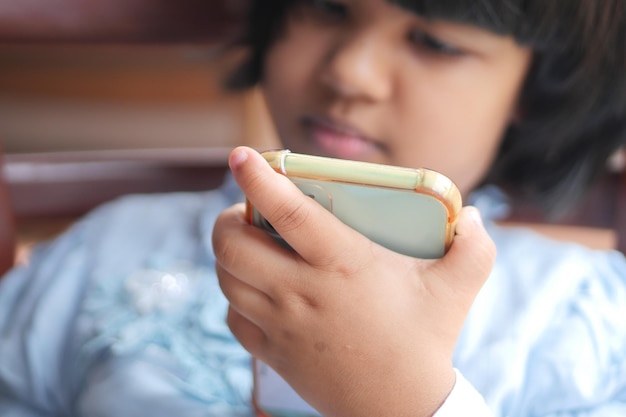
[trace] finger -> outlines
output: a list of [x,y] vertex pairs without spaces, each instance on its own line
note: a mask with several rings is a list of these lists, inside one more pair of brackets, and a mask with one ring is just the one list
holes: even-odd
[[264,325],[271,316],[273,303],[270,297],[266,294],[240,280],[229,273],[217,264],[216,270],[220,287],[222,291],[232,307],[239,313],[254,324],[263,329]]
[[243,215],[244,205],[235,205],[221,213],[215,223],[212,236],[212,245],[218,266],[247,284],[264,293],[272,300],[276,297],[276,290],[290,274],[294,267],[296,255],[291,251],[283,247],[278,241],[262,230],[246,223]]
[[[354,245],[358,242],[369,244],[367,239],[345,225],[320,205],[305,195],[286,177],[275,172],[257,152],[249,148],[239,147],[232,152],[229,162],[235,178],[250,202],[270,223],[287,243],[299,254],[310,263],[316,265],[328,265],[339,259],[343,259],[346,252],[355,250]],[[328,235],[332,230],[332,236]]]
[[462,209],[459,218],[453,243],[447,254],[443,258],[432,264],[434,268],[441,269],[442,273],[438,274],[438,279],[442,279],[445,284],[455,293],[459,294],[458,301],[462,307],[469,309],[474,298],[490,274],[496,257],[496,246],[484,227],[479,211],[474,207],[469,206]]
[[231,306],[228,311],[227,318],[227,323],[231,331],[235,337],[245,349],[255,357],[262,357],[267,345],[267,338],[264,332],[256,325],[238,312]]

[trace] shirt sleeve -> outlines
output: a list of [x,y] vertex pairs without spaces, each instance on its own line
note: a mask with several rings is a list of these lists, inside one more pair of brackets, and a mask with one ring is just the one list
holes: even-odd
[[493,415],[482,396],[460,372],[455,369],[456,377],[455,385],[443,404],[433,417],[457,417],[461,416],[484,417],[492,417]]

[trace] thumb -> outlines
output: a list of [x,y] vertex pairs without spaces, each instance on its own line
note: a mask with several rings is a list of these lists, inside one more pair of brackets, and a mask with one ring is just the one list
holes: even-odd
[[[333,259],[338,259],[338,254],[344,253],[351,243],[355,232],[318,203],[304,194],[284,175],[278,174],[257,151],[246,147],[238,147],[231,152],[229,163],[235,179],[246,195],[248,201],[272,226],[294,251],[309,262],[315,264],[320,263],[327,264]],[[333,238],[329,239],[328,229],[332,231]]]
[[457,298],[457,306],[464,307],[468,310],[477,294],[490,274],[496,257],[496,248],[493,241],[485,229],[478,209],[472,206],[466,206],[461,210],[456,228],[454,240],[449,250],[443,258],[433,264],[434,268],[439,269],[437,275],[439,279],[443,279],[452,292]]

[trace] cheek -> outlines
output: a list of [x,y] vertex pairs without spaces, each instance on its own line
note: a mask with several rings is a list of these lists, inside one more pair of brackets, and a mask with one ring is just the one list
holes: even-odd
[[470,156],[463,150],[454,150],[455,157],[451,157],[451,163],[455,164],[450,169],[450,176],[459,188],[464,196],[467,196],[480,182],[489,170],[493,160],[494,152],[489,153],[485,152],[475,155]]
[[[321,40],[311,36],[310,32],[303,29],[292,30],[284,38],[275,43],[266,56],[264,68],[264,76],[261,84],[265,94],[269,110],[279,130],[289,128],[290,116],[306,105],[307,100],[311,100],[315,95],[317,85],[315,75],[319,66],[320,56],[323,46]],[[302,54],[303,44],[308,53]]]
[[497,95],[487,93],[483,95],[460,88],[448,91],[441,88],[436,91],[425,91],[412,95],[415,99],[407,99],[402,107],[413,110],[402,114],[405,121],[402,131],[411,132],[411,137],[405,137],[402,143],[407,144],[404,148],[403,164],[413,165],[417,164],[437,170],[447,175],[457,184],[464,194],[470,192],[481,180],[488,170],[497,151],[505,129],[509,122],[509,103]]
[[292,66],[284,64],[286,52],[280,46],[276,46],[267,56],[264,71],[264,77],[261,84],[263,89],[268,109],[277,126],[280,131],[281,121],[285,117],[293,105],[291,92],[297,91],[298,87],[297,79]]
[[[416,146],[413,150],[405,149],[407,153],[412,153],[416,155],[424,155],[430,159],[413,166],[423,166],[440,172],[452,179],[465,196],[469,193],[479,184],[490,168],[500,143],[500,135],[492,136],[485,142],[485,137],[474,138],[465,134],[456,135],[452,132],[453,138],[445,138],[430,141],[425,148]],[[465,141],[474,143],[467,147]],[[411,164],[402,163],[406,166]]]
[[499,91],[485,89],[483,94],[478,94],[469,100],[458,100],[450,110],[455,112],[459,123],[455,124],[451,123],[442,124],[449,127],[446,133],[454,147],[450,148],[455,155],[453,159],[460,171],[464,166],[464,171],[458,173],[456,179],[465,194],[471,191],[486,175],[496,157],[505,133],[511,122],[515,104],[516,91],[505,94]]

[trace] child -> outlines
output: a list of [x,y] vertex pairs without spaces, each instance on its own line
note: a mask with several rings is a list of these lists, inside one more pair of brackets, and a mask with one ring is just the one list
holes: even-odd
[[[29,267],[11,272],[0,284],[0,414],[5,415],[250,415],[250,356],[231,338],[223,316],[243,347],[276,369],[308,402],[326,416],[397,415],[487,415],[489,411],[502,416],[626,415],[626,260],[616,252],[595,252],[573,245],[553,242],[526,231],[502,229],[487,221],[485,230],[474,208],[463,209],[452,248],[441,260],[427,261],[401,256],[376,245],[345,226],[302,194],[250,149],[237,148],[229,158],[234,179],[212,193],[129,197],[101,208],[53,244],[38,249]],[[575,198],[625,138],[624,4],[619,0],[466,1],[302,0],[253,3],[247,40],[252,53],[232,82],[238,87],[260,83],[284,146],[294,151],[439,170],[453,179],[467,198],[482,184],[493,183],[524,196],[546,202]],[[294,248],[288,251],[264,232],[245,224],[239,188]],[[220,294],[213,267],[228,303]]]

